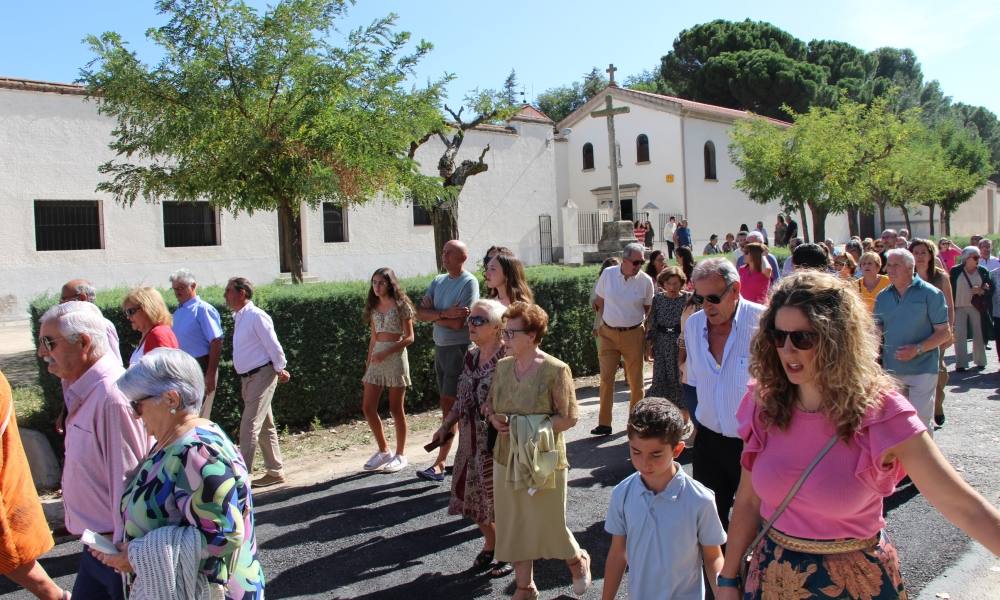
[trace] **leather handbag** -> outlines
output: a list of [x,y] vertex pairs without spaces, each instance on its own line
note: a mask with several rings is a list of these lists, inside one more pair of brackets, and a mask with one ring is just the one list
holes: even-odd
[[[971,301],[972,306],[980,313],[985,314],[988,312],[987,299],[984,295],[980,295],[972,294]],[[970,289],[971,290],[973,286],[967,273],[963,268],[962,273],[965,278]],[[989,284],[983,283],[984,286]]]
[[750,564],[753,558],[753,552],[776,521],[784,511],[808,477],[821,460],[838,441],[839,436],[836,432],[818,453],[786,495],[781,504],[777,507],[772,515],[766,522],[752,542],[744,552],[739,564],[739,577],[741,591],[745,588]]

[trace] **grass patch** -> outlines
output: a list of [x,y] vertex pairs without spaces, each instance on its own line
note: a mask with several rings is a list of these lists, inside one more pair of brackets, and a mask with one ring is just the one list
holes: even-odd
[[44,406],[44,398],[42,388],[38,385],[20,385],[12,388],[12,394],[16,417],[20,427],[41,430],[46,426],[46,420]]

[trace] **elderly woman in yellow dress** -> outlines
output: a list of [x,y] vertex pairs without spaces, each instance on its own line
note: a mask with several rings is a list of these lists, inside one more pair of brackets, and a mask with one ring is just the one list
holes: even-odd
[[570,368],[563,362],[541,351],[539,345],[547,330],[548,316],[539,306],[522,302],[513,302],[504,315],[508,356],[498,361],[490,394],[490,420],[500,434],[495,447],[493,468],[496,540],[495,556],[498,561],[513,562],[517,588],[514,598],[518,600],[535,600],[539,595],[533,581],[533,560],[545,558],[565,560],[572,574],[574,592],[581,596],[590,585],[590,555],[580,548],[566,524],[567,459],[563,432],[576,425],[578,410]]

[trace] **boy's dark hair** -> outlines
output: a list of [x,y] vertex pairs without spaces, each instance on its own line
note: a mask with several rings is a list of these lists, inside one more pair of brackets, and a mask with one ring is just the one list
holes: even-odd
[[627,428],[629,437],[635,436],[643,439],[658,438],[664,443],[672,447],[676,446],[687,434],[684,419],[680,411],[675,405],[665,398],[659,397],[647,397],[638,402],[632,409],[629,416]]

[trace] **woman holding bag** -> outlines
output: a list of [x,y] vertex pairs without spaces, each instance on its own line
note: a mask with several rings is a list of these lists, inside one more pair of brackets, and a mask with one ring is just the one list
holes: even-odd
[[953,291],[955,311],[955,337],[956,371],[966,371],[969,365],[968,340],[971,336],[973,342],[973,359],[978,368],[985,368],[987,362],[985,350],[985,344],[994,337],[991,316],[993,290],[990,275],[986,268],[980,265],[980,252],[977,246],[968,246],[963,249],[960,259],[950,273],[950,279]]
[[[878,339],[869,314],[858,295],[846,283],[827,273],[802,271],[780,281],[752,343],[750,371],[756,382],[751,384],[737,414],[744,443],[742,477],[734,505],[724,567],[719,579],[718,600],[774,598],[864,598],[874,600],[906,598],[896,551],[884,534],[883,500],[906,472],[923,495],[948,519],[995,553],[1000,553],[1000,512],[961,479],[935,446],[913,408],[877,364]],[[737,578],[746,551],[753,551],[744,585]],[[846,355],[855,360],[835,360]]]

